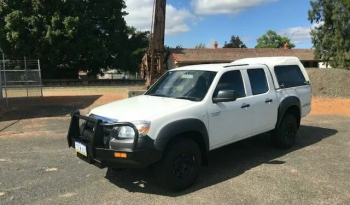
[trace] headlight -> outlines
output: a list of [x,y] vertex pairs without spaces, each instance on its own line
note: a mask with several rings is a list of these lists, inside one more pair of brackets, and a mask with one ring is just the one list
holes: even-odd
[[[139,133],[139,136],[142,137],[146,136],[148,133],[149,132],[151,123],[148,121],[137,121],[133,122],[130,123],[133,123],[135,125]],[[127,126],[121,126],[118,134],[118,138],[133,138],[135,137],[135,133],[133,129],[131,127]]]
[[133,129],[131,127],[127,126],[123,126],[122,128],[121,126],[118,134],[118,138],[133,138],[135,137],[135,133]]

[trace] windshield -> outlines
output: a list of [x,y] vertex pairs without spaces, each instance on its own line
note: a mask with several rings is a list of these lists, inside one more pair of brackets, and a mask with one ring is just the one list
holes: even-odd
[[177,71],[169,71],[163,75],[161,79],[146,92],[145,95],[157,96],[173,98],[181,99],[185,99],[195,101],[201,101],[205,96],[217,72],[210,71],[188,70],[179,70]]

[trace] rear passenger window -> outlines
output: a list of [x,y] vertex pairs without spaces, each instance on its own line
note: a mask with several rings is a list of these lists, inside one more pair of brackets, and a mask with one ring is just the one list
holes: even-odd
[[305,78],[298,65],[288,65],[284,66],[275,66],[275,71],[277,79],[281,88],[284,88],[293,87],[305,85]]
[[241,73],[239,70],[234,70],[236,71],[229,71],[223,74],[220,79],[218,84],[214,92],[214,97],[216,97],[219,91],[224,90],[235,90],[238,96],[238,98],[241,98],[246,96],[244,85]]
[[264,69],[249,69],[247,70],[250,81],[251,86],[253,95],[256,95],[266,93],[268,90],[268,86],[266,77]]

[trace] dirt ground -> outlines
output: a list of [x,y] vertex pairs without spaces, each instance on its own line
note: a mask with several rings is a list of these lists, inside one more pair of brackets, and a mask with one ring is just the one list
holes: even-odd
[[350,88],[349,90],[350,82],[350,70],[336,69],[332,68],[334,69],[307,69],[308,74],[310,78],[312,87],[312,92],[315,97],[337,97],[350,98]]
[[318,98],[314,97],[312,100],[312,107],[311,114],[314,115],[341,115],[350,116],[350,98],[347,99],[343,98]]
[[[43,117],[64,116],[77,109],[81,110],[84,113],[97,106],[121,99],[128,98],[128,90],[140,90],[144,87],[74,87],[70,88],[43,88],[43,97],[23,98],[10,98],[8,101],[9,106],[5,107],[5,101],[0,102],[0,122],[12,119],[32,118]],[[24,113],[31,116],[20,116]],[[28,107],[33,108],[28,111]]]
[[350,186],[349,181],[350,165],[349,161],[350,153],[348,136],[350,135],[350,98],[320,97],[312,97],[312,114],[302,119],[302,125],[298,133],[298,141],[295,147],[289,150],[279,150],[272,147],[267,136],[259,136],[221,148],[210,153],[210,167],[203,169],[195,185],[186,191],[179,193],[172,193],[157,186],[151,169],[115,172],[108,169],[100,169],[83,162],[77,158],[73,149],[68,148],[66,139],[71,110],[80,109],[83,115],[97,106],[125,98],[129,90],[141,90],[141,87],[127,88],[105,87],[93,88],[45,88],[43,98],[16,99],[9,102],[11,106],[0,111],[0,204],[144,204],[286,204],[350,204]]
[[[23,110],[27,110],[28,106],[32,108],[32,112],[25,111],[31,116],[25,116],[23,117],[35,118],[40,117],[63,116],[67,115],[75,109],[79,109],[82,113],[86,113],[95,107],[114,101],[120,100],[128,97],[128,91],[133,90],[142,90],[142,87],[124,87],[126,88],[118,87],[91,87],[87,88],[47,88],[43,90],[44,97],[40,98],[21,99],[19,98],[10,99],[9,102],[10,106],[0,110],[0,121],[15,119],[15,118],[22,119]],[[312,108],[311,115],[341,115],[350,116],[350,98],[322,97],[313,97],[312,102]]]
[[[68,148],[66,136],[70,121],[69,112],[73,109],[79,108],[85,112],[92,107],[114,100],[122,99],[124,94],[117,92],[112,94],[109,89],[108,94],[97,93],[85,95],[59,96],[47,96],[29,107],[21,107],[7,110],[0,118],[0,204],[35,204],[39,205],[54,204],[159,204],[163,205],[182,204],[248,204],[274,205],[287,204],[306,204],[310,205],[329,204],[350,204],[350,185],[349,181],[350,173],[350,144],[348,138],[350,134],[350,116],[340,116],[333,113],[344,114],[339,105],[345,106],[344,100],[318,98],[313,100],[313,113],[302,120],[296,145],[292,149],[284,150],[275,149],[271,144],[269,136],[263,135],[254,137],[213,151],[209,153],[210,166],[202,169],[197,181],[191,188],[179,193],[174,193],[160,187],[156,183],[152,169],[129,169],[118,172],[107,169],[100,169],[80,160],[72,148]],[[330,113],[325,115],[321,113]]]
[[[114,88],[96,88],[84,89],[78,88],[67,91],[58,89],[57,90],[53,89],[45,91],[45,96],[58,96],[69,95],[73,96],[82,95],[88,95],[92,93],[97,94],[103,95],[95,101],[90,107],[93,107],[105,104],[107,103],[125,98],[127,98],[128,92],[130,90],[142,90],[142,87],[132,87],[130,88],[121,88],[116,92],[112,92]],[[311,114],[316,115],[323,115],[327,114],[342,115],[350,116],[350,98],[323,97],[313,97],[312,102],[312,109]],[[349,78],[350,81],[350,75]]]
[[[4,100],[0,101],[0,121],[5,119],[4,112],[21,109],[25,109],[26,106],[51,106],[56,105],[59,107],[69,106],[74,107],[83,111],[88,111],[94,107],[105,104],[109,102],[119,100],[128,97],[128,91],[133,90],[145,90],[144,86],[138,86],[132,87],[89,87],[43,88],[43,98],[9,98],[9,104],[10,106],[6,109]],[[307,69],[311,81],[313,98],[312,103],[312,110],[311,114],[318,115],[326,114],[345,115],[350,116],[350,91],[349,87],[350,83],[350,70],[332,69]],[[9,91],[9,95],[17,95],[20,90],[15,90],[13,91]],[[25,96],[23,93],[18,96]]]

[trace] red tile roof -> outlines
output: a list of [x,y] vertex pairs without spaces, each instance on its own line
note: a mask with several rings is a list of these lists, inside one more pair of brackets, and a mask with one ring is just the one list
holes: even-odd
[[293,56],[297,57],[302,61],[309,61],[318,60],[314,58],[314,50],[310,49],[281,49],[265,48],[251,49],[229,48],[222,48],[218,49],[182,49],[172,50],[172,55],[174,59],[177,63],[198,63],[213,62],[222,63],[231,62],[239,59],[253,57],[262,57],[285,56]]

